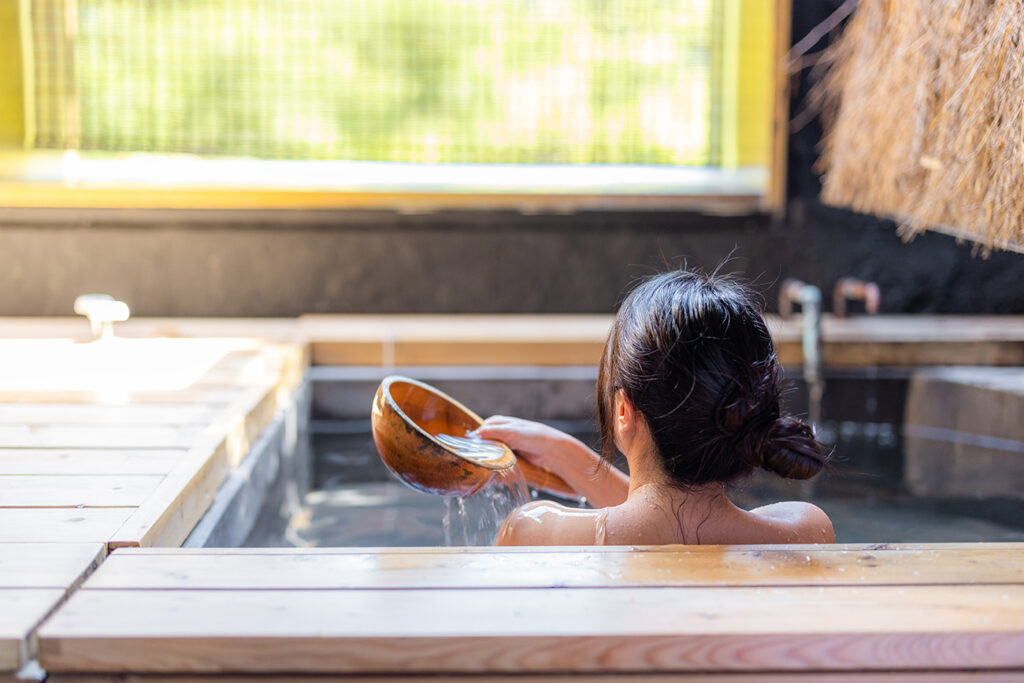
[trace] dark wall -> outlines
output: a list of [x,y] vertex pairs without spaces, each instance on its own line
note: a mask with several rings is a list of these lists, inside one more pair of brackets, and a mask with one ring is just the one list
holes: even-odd
[[716,265],[735,251],[730,267],[764,278],[770,267],[766,257],[767,221],[763,217],[726,219],[675,213],[584,213],[566,216],[528,216],[510,212],[467,212],[412,216],[381,212],[307,214],[303,216],[165,212],[138,218],[129,213],[67,214],[50,220],[23,211],[10,212],[0,232],[0,315],[69,315],[76,294],[96,291],[109,293],[129,303],[135,315],[174,316],[292,316],[307,312],[612,312],[625,285],[639,276],[684,263]]
[[[948,236],[927,234],[905,245],[891,222],[822,206],[818,200],[819,182],[812,169],[822,130],[814,120],[790,136],[788,177],[789,199],[785,220],[773,225],[767,217],[727,218],[665,212],[582,213],[574,215],[524,215],[513,212],[459,212],[412,216],[389,212],[332,212],[304,215],[166,212],[142,215],[130,212],[0,211],[0,315],[70,315],[73,298],[83,292],[104,291],[127,301],[137,316],[290,316],[311,312],[610,312],[629,283],[641,275],[683,263],[712,269],[731,256],[725,270],[742,272],[766,292],[769,309],[773,309],[778,281],[793,276],[822,287],[827,294],[838,277],[857,276],[879,283],[886,313],[1024,313],[1024,255],[998,252],[985,260]],[[841,0],[794,0],[793,36],[798,40],[841,4]],[[794,77],[793,112],[801,111],[810,78],[807,71]]]

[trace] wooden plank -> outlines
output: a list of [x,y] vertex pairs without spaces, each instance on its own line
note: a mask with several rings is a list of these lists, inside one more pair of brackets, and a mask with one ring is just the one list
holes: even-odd
[[[855,316],[847,318],[838,318],[826,313],[822,318],[822,337],[826,342],[871,344],[884,343],[980,342],[1024,342],[1024,316],[990,316],[956,315],[931,316],[917,315],[893,315]],[[797,315],[787,321],[770,313],[766,318],[774,339],[778,341],[794,341],[800,338],[802,322],[801,316]]]
[[249,340],[211,339],[128,339],[114,337],[100,342],[83,344],[66,339],[0,339],[0,388],[6,391],[73,390],[94,392],[99,395],[115,397],[134,391],[179,391],[187,389],[229,353],[255,347],[257,342]]
[[204,438],[195,444],[168,474],[149,498],[132,515],[111,541],[113,547],[145,545],[180,546],[210,504],[218,488],[231,470],[248,452],[252,444],[270,422],[279,406],[301,381],[304,354],[291,349],[276,385],[252,388],[228,408],[215,424],[206,429]]
[[743,588],[673,588],[468,590],[171,591],[79,590],[40,630],[40,663],[49,671],[221,672],[576,671],[695,671],[878,670],[966,668],[1024,668],[1024,586],[914,586]]
[[974,368],[951,367],[916,371],[910,379],[904,423],[905,479],[910,490],[922,497],[1012,497],[1018,494],[1024,481],[1024,423],[1020,420],[1024,412],[1024,368]]
[[40,425],[44,424],[130,426],[152,426],[156,425],[177,426],[204,424],[212,420],[216,413],[227,406],[223,404],[163,404],[99,405],[75,403],[55,404],[0,404],[0,424]]
[[[306,316],[301,319],[302,335],[311,341],[314,365],[434,365],[515,364],[539,365],[597,363],[611,319],[605,316]],[[827,314],[822,321],[823,349],[828,367],[906,366],[948,364],[1024,365],[1024,316],[863,316],[839,320]],[[800,317],[785,321],[771,314],[768,319],[781,361],[786,365],[802,365]]]
[[775,220],[780,221],[784,216],[786,205],[786,183],[790,118],[789,104],[790,94],[790,66],[787,61],[786,57],[791,45],[792,0],[775,0],[774,55],[772,74],[773,82],[773,106],[771,143],[769,169],[769,184],[764,201],[764,208],[770,210]]
[[[1024,553],[1024,542],[954,542],[950,543],[861,543],[815,544],[686,545],[612,546],[591,546],[584,548],[587,553],[620,553],[624,550],[641,553],[672,553],[679,552],[720,554],[724,551],[830,550],[851,553],[867,551],[950,550],[998,551]],[[499,550],[491,546],[467,546],[463,547],[326,547],[297,549],[293,547],[246,548],[195,548],[183,549],[168,547],[132,548],[131,553],[139,555],[172,555],[183,554],[206,555],[238,555],[257,556],[301,553],[305,555],[368,554],[385,556],[427,554],[489,555]],[[563,553],[576,556],[584,549],[579,546],[509,546],[500,548],[500,553]]]
[[0,589],[0,603],[3,607],[0,611],[0,671],[15,671],[22,665],[29,655],[29,635],[46,615],[62,598],[65,592],[61,589],[26,589]]
[[112,507],[138,507],[163,479],[162,475],[115,475],[56,475],[0,476],[0,508]]
[[724,549],[717,553],[683,550],[655,553],[619,548],[612,552],[590,552],[587,548],[569,552],[550,552],[538,547],[529,553],[512,553],[495,550],[482,555],[438,550],[432,553],[384,554],[379,553],[315,555],[295,549],[290,554],[267,555],[174,553],[159,555],[126,549],[115,552],[89,580],[89,589],[265,589],[496,588],[678,586],[879,585],[893,584],[914,585],[1024,584],[1024,551],[1017,547],[982,550],[970,548],[863,551],[827,550],[811,547],[758,550]]
[[187,450],[183,449],[112,450],[94,449],[0,449],[0,475],[51,474],[80,475],[96,475],[123,474],[127,475],[166,474]]
[[324,366],[337,365],[394,365],[398,366],[451,365],[530,365],[547,366],[596,364],[600,358],[604,342],[602,340],[513,342],[461,340],[412,341],[398,340],[393,343],[365,342],[313,342],[312,347],[312,360],[314,365]]
[[570,365],[596,365],[600,360],[605,340],[508,342],[463,340],[432,341],[400,341],[395,342],[394,364],[410,366],[437,365],[527,365],[551,366]]
[[105,556],[105,545],[101,543],[1,543],[0,548],[0,588],[58,588],[64,590],[76,583],[84,574],[98,564]]
[[476,365],[491,364],[574,365],[597,363],[611,320],[610,316],[586,315],[534,316],[529,315],[437,316],[310,316],[300,318],[303,337],[311,341],[313,363],[317,365],[353,364],[412,365]]
[[67,427],[59,425],[32,426],[0,425],[0,448],[128,448],[132,449],[149,448],[158,448],[162,449],[187,447],[201,431],[198,427],[168,427],[164,426],[142,427],[123,427],[83,425]]
[[154,490],[144,503],[131,511],[110,538],[110,548],[152,545],[179,547],[211,503],[218,489],[231,471],[227,443],[222,437],[215,435],[206,438],[187,452]]
[[[816,672],[756,673],[740,673],[736,674],[679,672],[656,674],[617,673],[613,680],[634,683],[782,683],[934,683],[1020,683],[1024,678],[1024,672],[1002,671],[961,671],[898,672],[853,672],[831,673]],[[58,674],[49,675],[46,683],[253,683],[253,676],[186,674],[141,675],[137,674],[115,675]],[[413,681],[436,683],[444,678],[435,672],[420,675],[410,674],[396,676],[378,675],[359,676],[355,675],[334,676],[319,674],[311,676],[259,676],[258,683],[290,683],[294,681],[307,681],[318,683],[409,683]],[[539,683],[549,681],[569,681],[573,683],[609,683],[609,675],[547,672],[541,674],[505,674],[461,675],[457,678],[458,683]]]
[[[117,337],[130,338],[224,338],[260,340],[293,341],[295,337],[296,318],[166,318],[133,316],[130,320],[116,324]],[[0,317],[0,338],[53,338],[89,341],[91,337],[87,322],[80,316],[62,317]]]
[[1024,364],[1024,341],[970,341],[876,342],[872,343],[825,341],[823,350],[826,366],[840,368],[852,367],[895,366],[969,365],[1016,366]]
[[63,508],[45,509],[0,508],[0,543],[13,542],[45,542],[49,543],[88,542],[107,542],[128,517],[133,508],[91,508],[85,509]]
[[122,406],[156,404],[185,404],[204,403],[227,404],[239,397],[244,392],[243,388],[208,387],[175,391],[132,391],[111,395],[95,391],[77,390],[5,390],[0,387],[0,404],[92,404]]

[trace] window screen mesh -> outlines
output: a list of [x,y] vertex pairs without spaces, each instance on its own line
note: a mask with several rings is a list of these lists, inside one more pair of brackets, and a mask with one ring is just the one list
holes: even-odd
[[714,164],[713,85],[717,0],[32,0],[36,146],[89,150],[170,152],[280,159],[328,159],[486,163]]

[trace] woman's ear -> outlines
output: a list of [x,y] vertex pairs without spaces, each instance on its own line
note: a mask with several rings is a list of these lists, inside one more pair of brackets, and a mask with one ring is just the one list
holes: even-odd
[[616,446],[624,454],[635,436],[637,412],[621,389],[614,393],[614,405],[613,422]]

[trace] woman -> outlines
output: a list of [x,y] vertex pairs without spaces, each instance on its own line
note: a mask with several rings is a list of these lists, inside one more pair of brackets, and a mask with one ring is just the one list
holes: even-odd
[[[765,322],[749,291],[732,279],[678,270],[656,276],[638,285],[624,300],[605,345],[597,383],[597,406],[604,451],[603,458],[574,438],[544,424],[500,416],[489,418],[477,431],[482,438],[505,442],[521,457],[554,471],[596,507],[588,510],[569,508],[543,500],[520,506],[504,522],[495,543],[512,545],[832,543],[835,539],[830,519],[817,506],[801,502],[782,502],[745,511],[727,498],[724,485],[761,468],[787,478],[808,479],[824,468],[827,458],[808,424],[780,414],[780,369]],[[629,476],[607,462],[616,447],[626,456]]]

